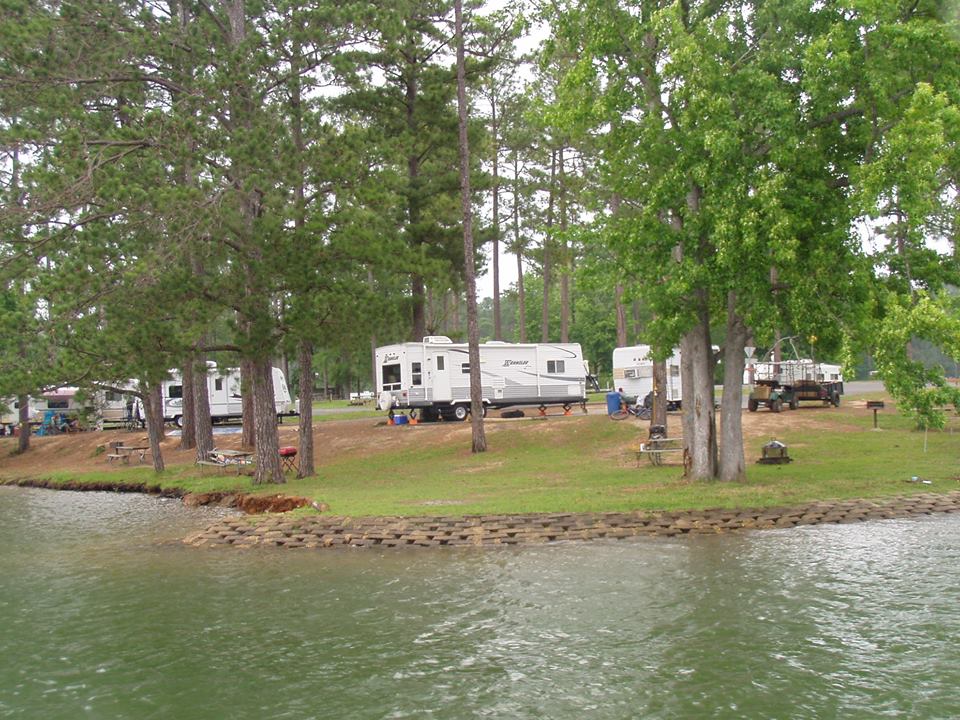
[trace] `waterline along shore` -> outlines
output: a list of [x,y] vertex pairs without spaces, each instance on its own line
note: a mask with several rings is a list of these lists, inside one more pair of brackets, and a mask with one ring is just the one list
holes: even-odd
[[848,523],[956,512],[960,511],[960,490],[943,494],[929,493],[881,499],[810,503],[791,507],[756,509],[667,512],[543,513],[517,515],[353,518],[326,516],[287,518],[278,516],[224,519],[184,539],[184,544],[200,547],[272,547],[289,548],[384,547],[498,546],[553,542],[621,539],[640,536],[668,537],[691,534],[716,534],[734,531],[785,528],[827,523]]

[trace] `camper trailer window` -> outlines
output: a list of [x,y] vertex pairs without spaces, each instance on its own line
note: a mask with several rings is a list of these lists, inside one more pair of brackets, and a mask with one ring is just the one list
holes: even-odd
[[470,372],[470,367],[469,363],[463,363],[461,366],[461,370],[462,374],[469,374]]
[[47,400],[47,407],[50,409],[68,409],[69,405],[69,400]]
[[382,371],[383,389],[388,390],[399,389],[401,382],[401,368],[400,364],[384,365]]
[[445,370],[445,358],[441,354],[436,357],[436,368],[439,372]]
[[557,373],[563,373],[565,368],[565,360],[547,360],[547,372],[552,374]]
[[169,398],[173,399],[182,398],[183,396],[183,392],[182,385],[170,385],[168,390],[169,392]]
[[119,393],[112,391],[107,391],[105,396],[107,402],[116,402],[121,401],[122,397]]
[[221,378],[216,378],[215,381],[215,390],[220,392],[223,388],[223,379]]
[[422,385],[422,379],[421,362],[411,362],[412,381],[412,385],[417,386]]

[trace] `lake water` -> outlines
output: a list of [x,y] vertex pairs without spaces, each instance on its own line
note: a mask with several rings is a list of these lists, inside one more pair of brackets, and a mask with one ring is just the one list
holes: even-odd
[[489,718],[957,718],[960,709],[960,515],[717,536],[497,549],[284,551],[197,550],[173,541],[213,520],[213,511],[185,509],[179,502],[132,495],[0,488],[0,718],[70,719]]

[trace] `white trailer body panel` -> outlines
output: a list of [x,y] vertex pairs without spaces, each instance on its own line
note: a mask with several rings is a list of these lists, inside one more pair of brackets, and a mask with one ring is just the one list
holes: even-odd
[[[238,368],[217,369],[216,364],[208,362],[207,385],[211,417],[214,422],[242,418],[242,402],[240,372]],[[165,421],[178,422],[182,416],[183,394],[182,380],[179,371],[171,371],[171,378],[162,384],[164,416]],[[274,367],[272,374],[274,390],[274,401],[277,415],[290,414],[294,412],[294,408],[284,374],[279,368]]]
[[[636,345],[615,348],[612,357],[614,388],[622,391],[627,398],[635,398],[637,402],[643,402],[644,398],[653,390],[653,361],[650,355],[650,345]],[[680,365],[681,361],[680,350],[676,349],[666,362],[667,368],[667,377],[666,398],[668,403],[678,407],[682,399],[682,391]]]
[[[586,371],[579,344],[567,343],[519,344],[491,342],[479,345],[482,398],[487,407],[505,407],[515,405],[567,404],[583,402],[586,397]],[[432,407],[441,410],[470,401],[469,353],[467,344],[453,343],[445,338],[426,338],[424,342],[411,342],[381,347],[376,349],[377,395],[382,409]]]

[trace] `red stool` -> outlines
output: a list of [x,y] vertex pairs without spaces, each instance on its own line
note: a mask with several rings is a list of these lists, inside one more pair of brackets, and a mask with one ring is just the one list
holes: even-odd
[[284,471],[293,470],[297,472],[298,468],[296,464],[297,447],[286,446],[288,447],[279,447],[279,453],[282,465],[282,470]]

